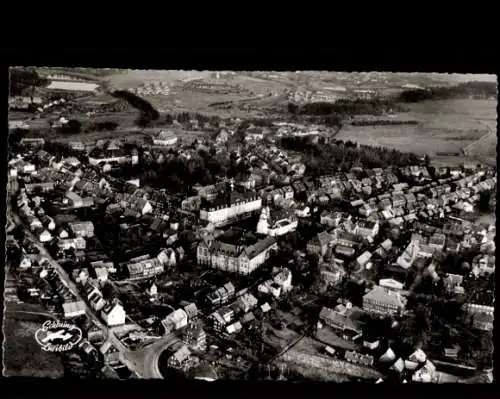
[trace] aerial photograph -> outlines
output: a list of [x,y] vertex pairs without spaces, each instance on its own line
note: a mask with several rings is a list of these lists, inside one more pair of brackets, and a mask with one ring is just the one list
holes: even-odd
[[111,379],[220,380],[421,384],[493,383],[493,340],[497,171],[497,78],[493,74],[294,71],[203,71],[141,70],[25,66],[9,68],[9,92],[5,246],[3,377]]

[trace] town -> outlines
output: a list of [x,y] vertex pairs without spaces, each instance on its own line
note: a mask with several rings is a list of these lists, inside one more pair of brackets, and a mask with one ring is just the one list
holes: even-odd
[[[32,303],[57,320],[72,322],[84,332],[75,350],[61,353],[68,375],[103,378],[194,378],[209,381],[224,379],[316,380],[417,383],[478,382],[491,379],[495,256],[495,223],[476,223],[469,216],[482,209],[495,209],[496,168],[473,161],[450,167],[433,167],[428,158],[334,139],[335,129],[329,126],[278,122],[260,124],[255,120],[177,114],[163,127],[146,127],[106,139],[94,133],[82,133],[82,139],[65,137],[64,133],[43,137],[20,133],[25,125],[10,123],[11,136],[8,166],[6,311]],[[53,118],[55,132],[75,122],[64,117],[73,100],[69,98],[45,108],[37,98],[37,111]],[[367,154],[341,164],[311,165],[310,159],[318,147],[342,154]],[[183,131],[197,131],[196,135],[186,136]],[[378,159],[388,160],[387,165],[378,164]]]

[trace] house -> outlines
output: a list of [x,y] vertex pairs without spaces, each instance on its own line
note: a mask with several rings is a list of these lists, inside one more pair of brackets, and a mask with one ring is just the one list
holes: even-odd
[[398,373],[402,373],[404,371],[405,367],[405,362],[402,360],[404,359],[398,358],[400,359],[396,360],[390,368],[390,370],[394,371]]
[[360,236],[364,238],[375,238],[379,231],[379,224],[380,223],[367,220],[359,220],[356,222],[354,234]]
[[187,316],[187,319],[190,321],[194,320],[198,317],[199,313],[199,311],[195,303],[193,302],[185,306],[184,307],[183,309]]
[[93,270],[95,270],[95,274],[98,281],[102,283],[106,282],[108,279],[108,269],[104,267],[97,267]]
[[366,266],[371,258],[372,256],[372,254],[368,251],[364,251],[356,260],[357,265],[362,268]]
[[182,368],[186,366],[186,365],[189,361],[191,357],[191,352],[188,347],[184,345],[170,356],[167,362],[168,366],[174,368]]
[[362,330],[356,321],[351,319],[352,312],[351,308],[343,305],[337,305],[333,310],[324,306],[319,315],[319,322],[318,327],[321,328],[322,324],[324,324],[332,328],[341,332],[343,337],[352,340],[359,338],[362,334]]
[[101,314],[104,321],[108,327],[116,326],[125,324],[126,316],[125,310],[121,304],[117,303],[110,303],[102,309]]
[[279,273],[275,275],[273,281],[277,284],[281,286],[282,292],[288,292],[293,288],[291,283],[292,281],[292,274],[290,270],[286,268],[283,268]]
[[363,309],[369,312],[385,314],[397,314],[403,311],[406,305],[406,299],[398,292],[379,286],[374,286],[373,289],[363,296]]
[[38,236],[39,241],[42,243],[50,242],[52,239],[53,238],[49,231],[42,229]]
[[240,319],[240,323],[243,325],[247,326],[247,328],[251,328],[256,319],[254,314],[251,312],[247,312],[249,313],[245,313]]
[[[334,259],[332,263],[320,262],[319,267],[319,271],[321,276],[324,281],[330,285],[335,285],[341,282],[345,276],[347,271],[342,267],[343,261],[338,259]],[[348,250],[354,250],[351,248],[345,248]]]
[[73,233],[76,237],[93,237],[94,235],[94,226],[92,222],[90,221],[86,221],[84,222],[72,222],[68,223],[68,226]]
[[217,311],[213,312],[209,317],[213,325],[216,330],[221,331],[232,319],[234,315],[234,311],[232,308],[228,307],[223,307]]
[[374,350],[378,348],[380,344],[380,340],[376,339],[365,338],[363,342],[363,347],[368,348],[366,349]]
[[70,319],[78,317],[85,315],[86,311],[86,307],[84,302],[82,301],[75,301],[73,302],[67,302],[63,303],[63,308],[64,316],[66,319]]
[[157,137],[153,138],[153,141],[154,145],[166,146],[170,146],[176,144],[178,140],[178,137],[172,132],[162,130],[158,135]]
[[396,360],[396,356],[394,352],[391,347],[388,347],[386,351],[380,356],[379,361],[380,363],[384,363],[389,364]]
[[242,296],[238,298],[236,302],[242,310],[243,312],[247,313],[258,305],[258,300],[251,293],[247,293]]
[[210,382],[214,381],[218,379],[218,376],[216,372],[212,366],[208,365],[200,365],[199,367],[195,369],[194,374],[194,379],[197,380],[201,380],[205,381]]
[[182,328],[188,325],[188,316],[186,312],[182,309],[178,309],[173,312],[169,314],[166,318],[162,320],[162,324],[167,334],[171,332]]
[[230,334],[235,334],[241,331],[242,327],[240,321],[236,321],[236,322],[226,327],[226,333],[232,335]]
[[422,349],[419,348],[415,350],[408,358],[409,361],[414,362],[420,364],[425,363],[427,359],[427,355],[425,353]]
[[308,205],[302,204],[303,205],[298,205],[295,209],[295,215],[302,218],[307,217],[310,215],[310,209]]
[[409,269],[412,265],[415,260],[418,256],[420,251],[420,248],[418,244],[411,242],[408,246],[403,252],[397,259],[397,264],[404,269]]
[[202,351],[206,350],[206,333],[200,325],[193,325],[188,327],[184,333],[184,341],[188,344],[190,348],[195,350]]
[[455,291],[458,287],[460,287],[463,281],[463,276],[461,275],[447,273],[446,277],[444,280],[445,288],[447,292],[451,292]]
[[377,211],[377,207],[373,205],[375,204],[370,203],[364,203],[359,209],[360,216],[361,215],[367,217],[371,215],[373,213]]
[[479,330],[486,331],[492,331],[493,329],[493,325],[494,317],[492,314],[484,313],[477,313],[473,315],[473,327]]
[[396,280],[391,278],[386,278],[388,279],[380,279],[379,282],[379,286],[392,290],[399,291],[403,290],[404,286],[404,284]]

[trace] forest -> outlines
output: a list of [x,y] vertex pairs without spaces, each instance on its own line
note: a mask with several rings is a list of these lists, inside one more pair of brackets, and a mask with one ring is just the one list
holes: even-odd
[[31,88],[38,86],[47,86],[50,82],[46,79],[40,77],[36,71],[32,71],[15,69],[10,69],[10,96],[25,95],[31,95]]
[[288,137],[283,137],[279,143],[284,149],[302,152],[304,156],[304,161],[308,166],[308,174],[315,176],[334,173],[339,170],[347,171],[356,166],[367,168],[385,168],[391,166],[399,166],[415,165],[420,163],[420,158],[417,154],[402,152],[384,147],[370,146],[360,145],[350,141],[345,142],[337,140],[335,142],[327,144],[321,142],[316,144],[311,142],[308,138]]
[[405,90],[398,96],[397,101],[405,103],[413,103],[428,100],[457,99],[460,98],[467,98],[471,97],[481,99],[495,97],[497,96],[497,87],[495,83],[491,82],[478,82],[474,81],[460,84],[452,87],[437,87],[425,89],[417,89]]

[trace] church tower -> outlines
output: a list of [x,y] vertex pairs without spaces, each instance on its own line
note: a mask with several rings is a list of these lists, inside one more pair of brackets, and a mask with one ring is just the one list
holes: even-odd
[[257,225],[257,233],[260,234],[268,234],[269,224],[269,220],[270,214],[269,207],[263,207],[261,213],[258,224]]

